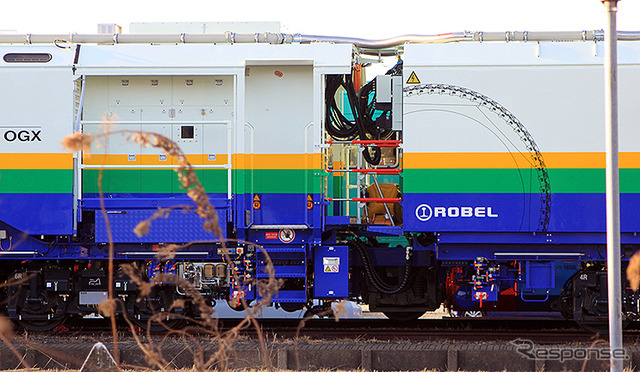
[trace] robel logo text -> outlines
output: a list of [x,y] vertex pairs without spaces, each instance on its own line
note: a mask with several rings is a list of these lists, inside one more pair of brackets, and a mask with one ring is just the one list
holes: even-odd
[[468,206],[451,206],[447,207],[441,206],[432,207],[427,204],[419,204],[414,212],[417,219],[423,222],[429,221],[432,218],[496,218],[500,216],[492,210],[492,206],[478,206],[474,207]]
[[41,133],[41,130],[26,130],[17,129],[13,130],[5,130],[3,137],[6,142],[16,142],[14,141],[23,142],[40,142],[42,141],[40,137]]

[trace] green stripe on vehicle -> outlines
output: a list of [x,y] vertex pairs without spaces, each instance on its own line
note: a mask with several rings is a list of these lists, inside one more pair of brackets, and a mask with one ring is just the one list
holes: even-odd
[[234,170],[234,189],[237,194],[246,193],[319,193],[321,189],[320,177],[315,175],[321,174],[320,170],[294,169],[265,169],[241,170]]
[[0,193],[71,193],[73,188],[73,169],[0,169]]
[[[403,173],[404,179],[404,192],[411,193],[505,193],[540,192],[540,186],[538,178],[538,172],[532,169],[405,169]],[[547,169],[550,191],[554,193],[605,193],[605,176],[604,169]],[[640,193],[640,169],[620,169],[620,192],[625,193]]]
[[[177,173],[171,169],[104,169],[102,185],[104,193],[175,193],[186,192],[180,186]],[[196,169],[196,174],[208,193],[227,193],[227,170],[223,169]],[[83,172],[83,193],[98,193],[98,182],[99,170],[90,169]]]
[[[245,193],[320,193],[320,178],[315,176],[320,171],[303,169],[285,170],[280,169],[276,170],[256,169],[258,170],[233,170],[232,175],[233,192],[238,194]],[[105,169],[103,179],[103,189],[105,193],[172,193],[185,192],[180,187],[176,173],[170,169]],[[226,193],[228,182],[227,169],[197,169],[196,173],[208,193]],[[84,170],[83,183],[83,193],[98,193],[98,178],[99,170]]]

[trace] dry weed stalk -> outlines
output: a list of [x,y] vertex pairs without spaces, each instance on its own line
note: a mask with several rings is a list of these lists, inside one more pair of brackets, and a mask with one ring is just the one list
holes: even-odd
[[[196,214],[204,219],[203,226],[204,230],[212,233],[222,241],[224,240],[223,232],[219,225],[219,218],[217,213],[197,176],[193,167],[187,160],[186,156],[179,146],[173,141],[166,137],[155,133],[139,132],[132,132],[129,139],[140,144],[141,146],[158,148],[166,154],[173,157],[176,161],[177,165],[174,169],[178,175],[178,179],[183,189],[187,190],[187,195],[196,205]],[[169,209],[161,209],[150,218],[139,223],[134,230],[138,236],[144,235],[144,231],[148,231],[151,221],[160,217],[165,217],[169,214]]]
[[[81,151],[86,154],[91,154],[91,146],[95,139],[92,134],[87,134],[80,132],[76,132],[65,137],[61,143],[64,148],[72,152],[76,152]],[[104,131],[103,133],[109,133]]]
[[[7,346],[20,362],[21,365],[24,365],[27,371],[31,371],[31,366],[13,345],[11,341],[13,337],[13,325],[11,321],[0,314],[0,340]],[[20,285],[29,281],[35,274],[31,274],[22,277],[21,279],[12,278],[0,284],[0,289],[12,286]],[[0,303],[5,304],[9,302],[11,298],[7,297]]]
[[[175,170],[182,188],[187,190],[187,195],[196,205],[196,214],[204,219],[203,229],[214,234],[219,240],[223,248],[226,248],[226,241],[222,230],[219,225],[219,217],[197,176],[194,169],[179,146],[168,138],[158,134],[142,132],[133,132],[129,138],[142,146],[159,148],[166,154],[175,158],[178,164]],[[148,219],[140,222],[133,231],[140,236],[149,230],[151,221],[168,215],[169,209],[161,209]],[[232,343],[223,342],[234,338],[238,335],[231,331],[227,334],[234,337],[218,338],[219,342],[218,363],[226,361],[224,352]],[[251,311],[247,311],[247,317],[253,324],[257,331],[263,353],[266,355],[266,348],[260,327]],[[277,285],[273,277],[273,266],[268,259],[267,271],[271,267],[270,280],[267,284],[262,285],[266,292],[277,293]],[[234,264],[226,252],[224,256],[229,267],[233,268]],[[240,281],[232,268],[232,271],[238,291]],[[197,290],[191,297],[193,301],[196,297],[203,298]],[[258,306],[263,306],[271,300],[270,294],[265,302]],[[271,368],[270,360],[265,357],[265,363]],[[242,298],[243,306],[248,307],[246,301]],[[173,249],[180,248],[174,245]],[[200,312],[202,306],[198,306]]]
[[630,283],[631,288],[636,292],[640,286],[640,251],[637,251],[631,258],[628,264],[626,272],[627,278]]
[[21,361],[20,363],[25,366],[27,371],[30,371],[32,367],[23,357],[13,345],[11,341],[13,334],[13,326],[11,322],[6,318],[0,315],[0,339],[11,351],[15,355],[17,359]]
[[[102,132],[96,135],[77,133],[67,136],[61,144],[70,151],[82,151],[88,154],[91,150],[91,145],[98,139],[105,139],[114,134],[129,134],[128,139],[137,142],[142,146],[158,148],[166,154],[175,158],[178,164],[175,170],[182,188],[187,190],[187,195],[196,205],[196,214],[204,219],[203,228],[218,238],[223,248],[226,248],[226,242],[219,224],[219,218],[193,168],[178,145],[166,137],[158,134],[136,131],[113,131],[111,124],[102,125]],[[170,274],[157,274],[151,283],[143,281],[131,266],[123,265],[122,269],[139,288],[141,297],[149,297],[152,287],[159,283],[170,283],[183,290],[185,294],[196,306],[200,314],[200,320],[191,320],[211,334],[218,341],[218,351],[205,362],[202,348],[198,345],[198,353],[194,353],[194,366],[199,370],[208,369],[217,364],[217,368],[227,369],[229,352],[241,329],[251,322],[256,328],[265,363],[269,370],[273,370],[261,329],[251,310],[247,311],[247,315],[239,325],[221,335],[213,316],[214,311],[197,289],[185,279]],[[116,360],[118,360],[117,349],[117,334],[115,320],[117,306],[122,304],[122,312],[131,329],[136,341],[149,360],[157,368],[166,369],[169,363],[162,358],[161,347],[144,344],[135,331],[135,327],[126,315],[126,309],[122,302],[113,298],[113,264],[114,248],[110,225],[104,204],[102,185],[103,170],[100,169],[98,180],[102,213],[105,220],[109,243],[109,298],[99,305],[101,312],[111,318]],[[270,303],[273,294],[277,292],[282,283],[274,279],[274,266],[266,251],[258,246],[265,253],[269,279],[258,283],[257,289],[262,299],[257,303],[258,308]],[[172,208],[161,208],[149,218],[140,222],[133,231],[140,237],[148,233],[152,223],[155,219],[168,217]],[[160,261],[174,259],[176,251],[189,245],[168,245],[159,251],[156,258]],[[178,333],[193,339],[187,330],[174,330],[164,324],[163,320],[176,314],[154,314],[148,322],[155,321],[164,326],[171,333]],[[238,292],[240,280],[233,269],[234,264],[226,252],[223,256],[231,269]],[[184,306],[183,300],[172,303],[171,308]],[[151,341],[150,326],[147,330],[147,338]],[[242,304],[248,309],[246,300],[241,298]]]
[[[108,261],[108,298],[99,305],[103,314],[109,318],[111,323],[115,360],[119,360],[119,352],[118,348],[116,320],[114,311],[118,307],[113,295],[114,247],[112,233],[109,218],[105,206],[103,188],[103,167],[101,167],[99,171],[98,180],[98,186],[101,212],[105,222],[108,239],[108,246],[109,250]],[[113,126],[110,122],[106,121],[100,126],[101,132],[96,135],[77,132],[71,134],[65,137],[61,143],[64,148],[71,152],[83,152],[83,154],[90,154],[92,145],[98,140],[103,140],[105,152],[103,158],[103,166],[105,161],[107,152],[106,139],[114,133]],[[103,144],[97,143],[99,149]]]
[[[598,335],[595,335],[592,337],[593,341],[587,350],[591,350],[595,348],[596,346],[601,345],[607,345],[609,344],[605,341],[598,338]],[[585,371],[587,366],[587,361],[588,363],[589,359],[588,357],[584,359],[580,372],[584,372]],[[602,368],[604,370],[608,369],[606,368],[603,362]]]
[[[199,319],[187,319],[194,325],[181,329],[173,329],[164,322],[168,319],[183,318],[178,315],[166,312],[154,314],[149,320],[149,326],[152,321],[164,326],[166,333],[161,342],[155,343],[148,327],[146,342],[143,341],[135,331],[135,325],[127,318],[128,323],[134,338],[140,348],[145,354],[150,365],[163,370],[170,368],[170,362],[163,357],[162,346],[167,337],[174,335],[182,336],[190,341],[195,346],[195,350],[191,350],[194,360],[194,368],[198,371],[203,371],[214,367],[221,370],[227,370],[234,343],[241,331],[252,321],[249,315],[242,320],[238,325],[227,331],[221,331],[213,309],[193,284],[187,280],[171,274],[158,274],[149,282],[144,281],[132,265],[123,265],[123,271],[131,278],[133,282],[140,286],[141,296],[148,296],[155,285],[170,284],[180,289],[197,308],[200,314]],[[201,341],[202,335],[211,337],[212,343],[217,344],[217,351],[208,358],[205,358],[205,353]],[[170,307],[169,311],[174,308],[184,308],[185,302],[178,298]],[[201,337],[195,337],[194,332],[198,333]],[[262,300],[263,305],[268,301]]]
[[[203,229],[213,234],[223,241],[223,232],[219,225],[219,218],[215,209],[211,204],[203,186],[200,182],[193,167],[188,161],[186,156],[177,143],[160,134],[138,131],[121,130],[113,131],[111,125],[102,125],[102,132],[96,135],[77,132],[65,137],[61,144],[71,152],[82,151],[86,154],[91,153],[91,145],[98,140],[104,139],[114,134],[125,134],[129,135],[127,139],[146,147],[155,147],[176,160],[177,166],[173,169],[178,175],[178,179],[183,189],[187,190],[187,195],[196,205],[196,214],[204,219]],[[167,216],[171,208],[161,208],[154,215],[138,224],[134,230],[139,237],[148,233],[152,221],[158,218]]]
[[[129,138],[143,146],[152,146],[160,149],[168,155],[175,157],[178,164],[175,170],[178,174],[178,178],[183,188],[187,190],[187,195],[196,205],[196,214],[204,219],[203,229],[214,234],[220,240],[222,247],[226,249],[226,241],[222,230],[219,225],[219,218],[193,168],[180,148],[176,143],[163,136],[152,133],[135,132]],[[277,293],[280,284],[275,280],[273,266],[266,252],[260,247],[267,258],[267,269],[269,280],[259,282],[257,290],[262,298],[256,306],[260,307],[264,306],[270,302],[272,294]],[[219,363],[226,361],[226,352],[231,346],[231,340],[235,339],[241,327],[228,332],[225,337],[219,339],[219,351],[215,356]],[[247,319],[253,324],[257,331],[259,340],[265,356],[265,364],[271,369],[270,359],[268,359],[266,347],[260,327],[251,311],[247,311]],[[136,225],[136,233],[148,231],[151,221],[167,215],[168,210],[164,209],[158,211],[150,218]],[[233,262],[225,252],[225,260],[230,268],[234,267]],[[238,291],[240,282],[233,268],[232,271]],[[192,300],[196,297],[202,297],[198,292],[191,296]],[[244,307],[248,308],[246,301],[241,298]],[[209,360],[206,365],[211,366],[213,361]],[[180,247],[173,246],[174,250]],[[197,307],[202,311],[201,306]]]

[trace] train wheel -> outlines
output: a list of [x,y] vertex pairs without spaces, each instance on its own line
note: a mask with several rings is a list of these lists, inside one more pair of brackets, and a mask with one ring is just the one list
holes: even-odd
[[14,308],[15,314],[19,316],[18,324],[28,330],[35,332],[47,332],[63,324],[66,319],[67,297],[63,297],[47,291],[36,291],[35,296],[32,292],[29,287],[21,286],[10,288],[11,296],[10,307]]
[[151,293],[145,297],[138,298],[129,314],[129,316],[133,323],[146,331],[155,332],[161,332],[173,329],[178,329],[183,327],[188,323],[181,313],[183,309],[174,309],[172,306],[177,297],[174,287],[160,288],[154,287]]
[[284,311],[289,312],[295,312],[304,309],[304,303],[280,303],[279,305]]
[[423,315],[424,315],[426,311],[417,311],[413,312],[383,312],[384,315],[388,318],[395,321],[399,321],[403,322],[414,321],[418,319]]
[[316,318],[334,319],[335,315],[333,311],[330,307],[328,308],[321,306],[314,306],[312,307],[307,309],[304,314],[303,318],[313,318],[318,317]]
[[[609,328],[608,319],[603,321],[594,322],[576,321],[578,325],[589,332],[594,334],[609,335]],[[625,329],[632,321],[628,319],[622,321],[622,329]]]
[[[572,319],[584,329],[590,332],[604,335],[609,334],[607,296],[607,273],[603,265],[595,265],[579,271],[570,277],[564,285],[561,296],[561,309],[565,318]],[[638,296],[628,288],[626,282],[622,282],[622,313],[634,314],[638,306]],[[622,329],[631,324],[632,318],[627,318],[622,320]]]
[[62,317],[58,319],[48,320],[22,320],[18,321],[18,324],[25,329],[34,332],[47,332],[52,330],[61,325],[66,321],[66,317]]
[[180,318],[175,318],[173,314],[168,314],[166,318],[159,314],[151,318],[145,319],[132,319],[133,323],[145,331],[148,331],[154,333],[158,332],[162,332],[184,328],[188,322],[184,319]]
[[577,321],[578,325],[589,332],[596,334],[607,334],[609,333],[608,324],[607,322],[581,322]]

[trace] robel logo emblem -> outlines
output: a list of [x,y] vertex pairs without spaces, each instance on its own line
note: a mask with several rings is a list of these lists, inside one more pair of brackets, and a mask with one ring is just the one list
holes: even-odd
[[481,218],[496,218],[500,216],[493,211],[492,207],[488,206],[480,206],[476,207],[466,206],[461,206],[441,207],[443,206],[432,207],[427,204],[419,204],[414,212],[417,219],[423,222],[429,221],[432,218],[442,217],[447,218],[468,218],[472,217]]
[[[43,140],[40,138],[41,130],[26,129],[27,127],[23,128],[18,127],[10,129],[4,131],[3,137],[6,142],[40,142]],[[35,128],[34,126],[30,128]]]
[[419,220],[424,222],[430,220],[433,214],[433,211],[431,207],[427,204],[420,204],[416,209],[415,214],[418,219]]

